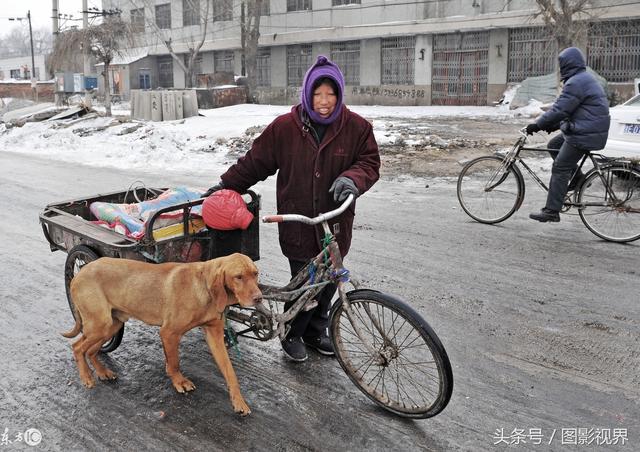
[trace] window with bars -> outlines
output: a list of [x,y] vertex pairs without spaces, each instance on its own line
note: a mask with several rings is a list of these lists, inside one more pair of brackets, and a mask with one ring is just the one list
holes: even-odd
[[312,47],[311,44],[287,46],[287,86],[301,86],[305,73],[312,64]]
[[258,48],[256,59],[257,61],[257,75],[256,80],[257,86],[262,86],[267,87],[271,86],[271,52],[270,48]]
[[331,60],[339,66],[344,76],[346,85],[360,85],[360,41],[347,41],[345,42],[337,42],[331,43]]
[[405,36],[401,37],[386,38],[381,41],[381,50],[382,84],[410,85],[414,84],[415,43],[415,36]]
[[287,12],[299,11],[312,10],[312,0],[287,0]]
[[338,6],[354,4],[361,4],[361,0],[332,0],[332,6]]
[[270,0],[264,0],[261,2],[260,9],[260,15],[263,16],[269,16],[270,14]]
[[233,0],[213,0],[213,21],[229,21],[233,19]]
[[611,82],[628,82],[640,76],[640,20],[626,20],[621,21],[596,22],[589,25],[587,49],[587,65]]
[[183,26],[200,25],[200,0],[182,0],[183,12]]
[[140,8],[136,9],[132,9],[130,12],[131,24],[131,32],[137,33],[144,32],[145,27],[144,18],[144,8]]
[[157,5],[155,7],[155,15],[156,25],[161,29],[171,29],[171,6],[169,2],[165,4]]
[[558,52],[556,40],[547,28],[543,27],[524,27],[509,30],[508,69],[508,82],[519,82],[529,77],[544,75],[554,72]]
[[158,63],[158,86],[160,87],[169,88],[173,87],[173,65],[172,56],[166,57],[159,57],[157,61]]
[[214,68],[215,72],[225,72],[234,73],[234,52],[229,50],[225,50],[221,51],[214,51]]
[[[194,73],[197,74],[202,74],[202,60],[203,62],[202,56],[197,56],[194,62]],[[183,60],[186,67],[188,64],[189,58],[189,54],[185,54],[183,56]]]

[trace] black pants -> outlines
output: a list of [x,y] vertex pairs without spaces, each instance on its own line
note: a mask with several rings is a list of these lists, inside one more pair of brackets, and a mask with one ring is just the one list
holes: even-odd
[[[552,173],[549,184],[549,190],[546,204],[546,208],[557,212],[561,211],[568,188],[569,182],[576,168],[578,163],[585,153],[562,139],[562,143],[559,149],[554,158],[554,162],[552,168]],[[549,142],[548,148],[553,149],[552,145],[557,145],[560,141],[557,136]]]
[[[328,284],[317,296],[318,305],[314,308],[308,311],[301,311],[291,323],[291,328],[288,337],[303,337],[301,336],[314,337],[324,335],[328,326],[328,317],[332,299],[337,289],[336,284]],[[292,277],[296,275],[308,262],[289,260]],[[295,301],[285,303],[285,309],[288,309]]]

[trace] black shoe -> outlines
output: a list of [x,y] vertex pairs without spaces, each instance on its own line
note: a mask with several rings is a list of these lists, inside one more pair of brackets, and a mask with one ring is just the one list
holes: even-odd
[[332,342],[325,334],[320,336],[312,337],[304,337],[303,340],[305,344],[313,348],[321,354],[327,356],[334,356],[335,354]]
[[538,213],[530,213],[529,217],[540,222],[559,222],[560,220],[559,212],[551,210],[545,207]]
[[281,343],[284,354],[291,360],[297,362],[301,362],[305,361],[308,357],[307,353],[306,348],[300,337],[289,337],[282,341]]

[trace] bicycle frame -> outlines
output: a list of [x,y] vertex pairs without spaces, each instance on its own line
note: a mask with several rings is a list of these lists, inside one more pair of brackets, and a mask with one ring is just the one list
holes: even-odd
[[[520,155],[521,151],[544,152],[557,152],[559,149],[554,149],[525,146],[527,138],[524,132],[521,129],[521,134],[511,151],[504,157],[504,164],[505,168],[517,164],[523,168],[542,189],[548,192],[549,188],[538,176],[524,161]],[[609,196],[615,205],[623,204],[626,200],[620,200],[612,189],[610,183],[605,177],[602,170],[603,166],[597,161],[600,160],[606,162],[617,162],[621,161],[620,159],[608,158],[600,154],[587,152],[580,160],[575,170],[570,177],[573,178],[582,168],[587,159],[591,161],[593,168],[598,174]],[[587,204],[566,200],[564,206],[575,207],[597,206],[603,203],[587,203]],[[501,180],[494,185],[498,185],[503,181]]]
[[[257,306],[254,314],[248,315],[233,308],[228,311],[228,318],[250,325],[247,329],[235,333],[244,336],[248,333],[253,333],[259,340],[269,340],[277,335],[283,341],[289,330],[287,323],[301,312],[314,308],[317,304],[314,298],[330,283],[336,284],[339,297],[342,301],[344,310],[356,334],[371,353],[378,354],[363,337],[351,310],[345,287],[348,283],[356,289],[360,289],[360,284],[343,265],[342,257],[336,240],[327,221],[343,213],[355,198],[350,194],[339,208],[313,218],[292,214],[268,216],[263,217],[263,222],[268,223],[295,221],[311,225],[321,224],[325,234],[322,251],[315,257],[286,285],[282,287],[260,284],[264,299],[270,303],[268,308],[262,304]],[[365,306],[365,311],[385,342],[391,342],[375,317],[369,311]],[[286,302],[296,300],[285,312],[279,314],[271,302]]]

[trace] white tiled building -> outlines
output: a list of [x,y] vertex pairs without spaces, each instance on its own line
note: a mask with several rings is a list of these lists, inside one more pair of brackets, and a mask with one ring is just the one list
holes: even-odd
[[[264,102],[289,103],[295,101],[304,72],[318,54],[325,54],[339,63],[345,74],[347,83],[347,102],[363,104],[412,105],[446,104],[485,105],[499,99],[508,83],[553,71],[557,53],[555,41],[532,16],[536,11],[535,0],[500,1],[496,0],[264,0],[261,19],[258,64],[259,78],[259,99]],[[190,5],[204,4],[204,0],[103,0],[103,9],[120,8],[124,19],[138,24],[141,47],[130,51],[140,57],[115,67],[122,91],[143,87],[184,87],[184,75],[149,25],[151,20],[170,36],[175,50],[185,52],[200,30]],[[633,91],[633,79],[640,77],[640,4],[622,0],[595,0],[589,6],[592,19],[585,23],[586,31],[578,45],[585,51],[589,64],[625,96]],[[209,26],[197,71],[202,75],[224,70],[241,74],[242,61],[240,28],[241,0],[213,0],[212,13],[215,19]]]

